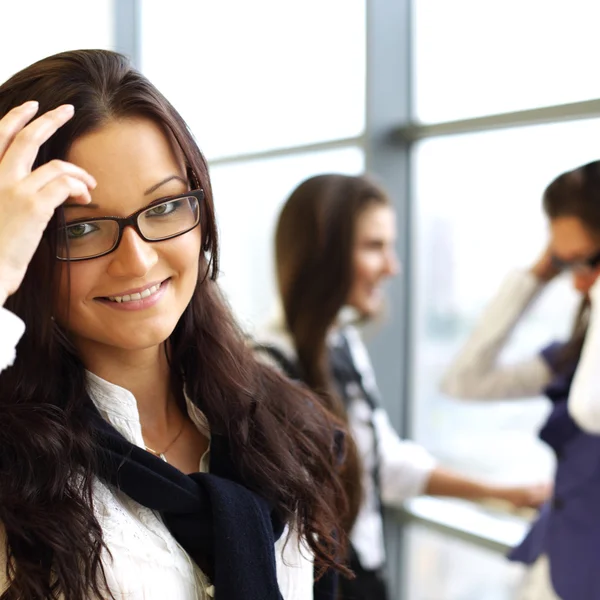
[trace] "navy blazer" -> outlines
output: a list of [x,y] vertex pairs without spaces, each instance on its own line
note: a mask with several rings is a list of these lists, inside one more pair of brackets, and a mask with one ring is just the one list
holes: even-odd
[[553,497],[541,509],[539,515],[523,542],[508,555],[511,560],[532,564],[542,553],[549,557],[552,584],[557,594],[564,600],[591,600],[600,599],[600,436],[586,434],[570,417],[567,407],[567,401],[576,366],[561,373],[557,367],[557,358],[563,344],[555,343],[541,352],[555,376],[544,392],[553,403],[553,408],[539,435],[554,450],[557,461]]

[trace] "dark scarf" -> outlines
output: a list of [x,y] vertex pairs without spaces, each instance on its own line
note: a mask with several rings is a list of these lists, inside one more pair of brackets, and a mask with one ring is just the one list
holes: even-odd
[[211,441],[210,473],[195,473],[187,476],[167,463],[126,440],[92,407],[92,420],[99,444],[100,477],[143,506],[159,512],[171,534],[210,578],[215,587],[215,595],[218,600],[283,600],[277,584],[274,544],[283,533],[284,523],[265,499],[244,486],[232,462],[226,438],[213,434]]

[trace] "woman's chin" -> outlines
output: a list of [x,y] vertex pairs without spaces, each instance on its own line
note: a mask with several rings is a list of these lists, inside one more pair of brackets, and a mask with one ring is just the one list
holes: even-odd
[[370,298],[366,300],[356,307],[357,311],[359,312],[363,319],[369,319],[376,318],[380,314],[383,309],[384,304],[382,298]]
[[141,351],[160,346],[169,338],[174,328],[165,323],[153,327],[149,327],[133,329],[124,328],[119,331],[87,332],[74,337],[75,344],[81,348],[94,348],[107,347],[126,352],[134,352]]
[[161,345],[168,340],[173,331],[174,327],[159,327],[148,330],[132,332],[130,335],[116,337],[114,346],[126,350],[137,351]]

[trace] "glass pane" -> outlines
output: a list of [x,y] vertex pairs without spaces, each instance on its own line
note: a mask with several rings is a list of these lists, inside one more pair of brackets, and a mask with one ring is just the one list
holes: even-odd
[[184,116],[206,154],[211,157],[236,154],[360,135],[364,127],[365,99],[365,0],[307,0],[293,3],[274,0],[200,2],[196,0],[171,0],[167,12],[161,2],[144,2],[142,8],[142,69]]
[[[440,378],[482,312],[511,268],[531,266],[547,242],[547,225],[541,209],[541,196],[546,185],[560,172],[598,158],[597,138],[600,133],[600,119],[591,120],[432,139],[418,144],[415,155],[415,293],[414,400],[414,431],[416,438],[448,463],[467,472],[504,481],[538,481],[551,476],[553,465],[552,453],[536,437],[538,427],[550,410],[546,399],[500,402],[468,402],[447,398],[439,390]],[[550,341],[568,336],[577,299],[568,279],[562,278],[549,285],[515,332],[503,358],[506,362],[531,357]]]
[[597,25],[600,20],[600,3],[596,0],[572,0],[568,2],[550,2],[546,0],[452,0],[415,0],[415,43],[414,48],[415,102],[416,117],[423,122],[437,122],[577,101],[600,97],[600,80],[595,75],[600,47]]
[[215,167],[211,171],[218,222],[221,235],[221,284],[235,312],[245,327],[250,330],[262,324],[276,312],[277,296],[273,265],[273,241],[274,229],[280,209],[289,194],[304,179],[320,173],[335,172],[354,174],[362,172],[364,163],[363,151],[358,148],[353,147],[346,149],[254,161]]
[[523,570],[520,565],[508,562],[502,555],[470,544],[464,541],[447,537],[418,525],[409,525],[406,530],[407,579],[405,596],[407,600],[513,600],[523,575]]
[[[4,81],[19,70],[40,59],[61,51],[84,48],[113,49],[113,0],[97,0],[93,2],[83,2],[79,0],[54,0],[50,2],[7,2],[2,4],[2,21],[4,25],[0,39],[0,82]],[[17,26],[5,26],[12,23]]]

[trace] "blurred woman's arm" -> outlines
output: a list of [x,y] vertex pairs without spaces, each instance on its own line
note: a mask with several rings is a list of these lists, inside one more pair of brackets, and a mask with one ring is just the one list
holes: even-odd
[[380,475],[382,500],[385,505],[400,506],[405,499],[421,495],[442,496],[473,500],[503,500],[517,507],[537,507],[547,500],[551,493],[551,487],[545,484],[514,486],[500,486],[488,484],[462,475],[437,465],[435,459],[422,447],[414,442],[402,440],[393,428],[384,409],[377,409],[374,419],[379,441]]
[[508,487],[488,484],[468,478],[457,473],[437,467],[431,474],[424,491],[426,495],[451,497],[469,500],[501,500],[509,503],[518,508],[537,508],[551,496],[552,488],[551,484],[538,484],[515,486]]
[[583,430],[595,434],[600,434],[600,280],[597,280],[590,292],[591,310],[589,325],[581,356],[569,395],[568,408],[572,417]]
[[451,396],[466,399],[506,399],[538,396],[550,381],[552,376],[552,371],[540,354],[514,364],[504,365],[499,363],[499,357],[515,327],[545,284],[534,272],[535,267],[529,271],[518,271],[513,273],[506,279],[496,296],[488,306],[465,344],[444,375],[441,384],[441,392]]

